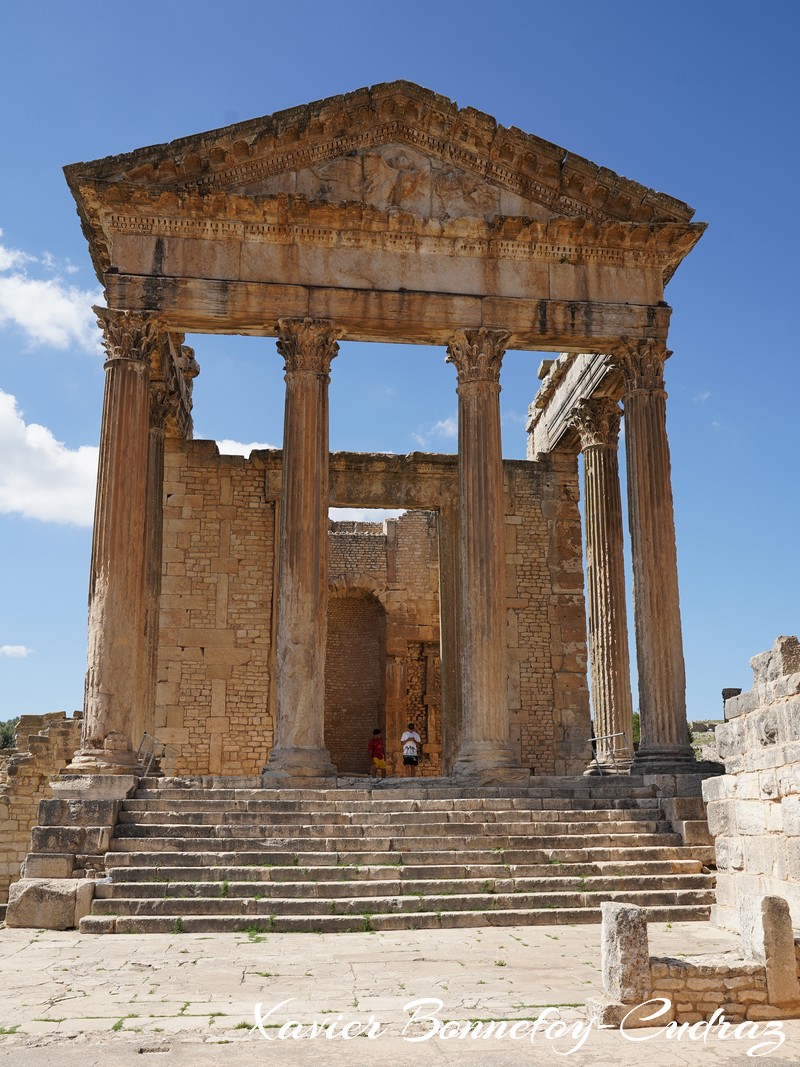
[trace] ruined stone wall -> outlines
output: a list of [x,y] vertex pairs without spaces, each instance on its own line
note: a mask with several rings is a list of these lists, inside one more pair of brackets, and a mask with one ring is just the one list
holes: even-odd
[[[255,453],[250,459],[217,455],[213,442],[167,441],[165,459],[164,549],[155,734],[179,749],[176,773],[251,775],[260,773],[273,740],[276,554],[279,511],[274,483],[280,455]],[[513,741],[519,746],[522,764],[541,774],[581,773],[588,762],[590,729],[577,464],[576,455],[554,452],[538,462],[505,461],[507,590],[508,689]],[[401,767],[399,737],[409,719],[414,721],[424,741],[420,774],[440,774],[444,744],[441,708],[438,512],[413,509],[385,524],[333,524],[329,545],[330,598],[371,595],[378,599],[386,615],[383,729],[391,768]],[[332,676],[354,669],[334,654],[326,667]],[[452,456],[453,486],[457,467]]]
[[591,758],[586,633],[577,455],[553,451],[538,463],[522,462],[506,463],[507,512],[506,517],[509,700],[512,713],[512,729],[520,740],[522,763],[538,774],[581,774]]
[[164,545],[157,685],[155,735],[179,749],[174,772],[250,775],[260,773],[273,740],[273,721],[268,697],[272,675],[270,657],[273,628],[273,582],[277,516],[275,503],[265,498],[264,467],[257,457],[218,456],[214,442],[167,440],[165,450]]
[[65,768],[80,745],[81,719],[79,712],[69,720],[63,711],[42,715],[23,715],[17,726],[16,747],[0,765],[0,903],[7,901],[9,884],[19,877],[21,863],[29,849],[31,827],[36,825],[39,801],[53,796],[48,784],[51,777]]
[[717,901],[711,917],[718,925],[737,929],[739,901],[743,894],[780,896],[788,901],[795,927],[800,926],[800,645],[796,637],[779,637],[772,650],[752,658],[754,689],[725,701],[726,723],[716,729],[717,748],[726,768],[725,775],[707,780],[703,785],[709,828],[714,836],[717,867]]

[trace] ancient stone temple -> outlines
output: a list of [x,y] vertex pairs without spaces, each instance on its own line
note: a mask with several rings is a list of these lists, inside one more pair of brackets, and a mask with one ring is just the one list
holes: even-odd
[[[163,145],[65,168],[107,305],[97,310],[107,356],[90,591],[88,670],[80,746],[66,767],[55,749],[20,881],[10,887],[8,923],[102,932],[192,930],[344,930],[599,921],[602,893],[642,905],[656,920],[706,918],[713,896],[712,858],[696,763],[688,740],[664,378],[669,320],[664,286],[705,229],[687,205],[412,84],[396,81]],[[459,398],[457,455],[330,453],[327,390],[349,340],[439,346]],[[202,334],[257,335],[286,369],[283,448],[220,456],[215,442],[192,439],[192,399],[203,357]],[[543,352],[525,460],[503,460],[499,400],[508,349]],[[628,649],[618,436],[624,416],[635,648]],[[400,730],[413,721],[424,745],[416,782],[401,778]],[[176,754],[163,777],[143,769],[137,746],[146,732]],[[401,517],[376,524],[329,522],[330,507],[397,509]],[[366,745],[375,728],[385,731],[390,778],[372,784]],[[633,657],[638,665],[641,744],[630,768]],[[31,737],[32,749],[51,751],[47,737]]]
[[[407,82],[394,82],[154,147],[65,168],[108,306],[97,310],[107,357],[90,601],[89,652],[83,739],[71,771],[123,774],[135,770],[138,740],[145,730],[176,746],[181,773],[248,774],[283,783],[329,779],[359,762],[333,743],[338,663],[351,634],[365,643],[363,732],[372,722],[389,730],[428,709],[429,771],[492,783],[535,773],[581,774],[591,757],[577,455],[584,453],[590,669],[597,735],[630,735],[631,700],[616,437],[624,410],[642,737],[636,768],[657,771],[690,766],[663,378],[669,318],[664,285],[704,230],[687,205]],[[440,345],[458,394],[458,456],[329,454],[328,385],[341,340]],[[186,332],[258,335],[285,361],[286,398],[283,449],[239,458],[219,455],[213,443],[192,440],[191,399],[199,364],[183,340]],[[499,409],[503,355],[509,348],[562,353],[541,366],[542,385],[531,409],[529,461],[502,461]],[[328,530],[329,506],[402,508],[422,517],[359,546],[373,562],[348,564],[344,531]],[[406,528],[418,556],[388,542]]]

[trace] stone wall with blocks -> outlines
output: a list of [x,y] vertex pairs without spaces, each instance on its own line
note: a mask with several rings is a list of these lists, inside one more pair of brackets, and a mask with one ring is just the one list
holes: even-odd
[[[249,458],[219,455],[214,442],[168,439],[165,446],[163,565],[154,734],[179,750],[176,774],[254,775],[261,772],[274,739],[275,649],[281,451],[253,452]],[[333,525],[330,536],[329,577],[331,600],[366,595],[377,599],[386,615],[384,679],[366,699],[383,701],[375,723],[383,729],[394,765],[401,726],[412,720],[423,727],[423,774],[447,771],[447,731],[442,703],[440,580],[448,561],[440,559],[442,544],[454,546],[457,456],[414,455],[407,457],[337,453],[331,456],[331,505],[407,507],[406,515],[372,531],[365,524]],[[505,503],[507,691],[512,743],[518,748],[522,765],[539,774],[581,774],[588,763],[590,727],[577,456],[556,451],[536,462],[504,461]],[[355,747],[365,749],[366,714],[359,714]],[[345,770],[356,770],[358,751],[338,753]],[[337,617],[346,609],[334,605],[332,635],[341,650]],[[343,670],[334,653],[328,666],[331,681]],[[451,698],[449,729],[453,738],[458,714]]]
[[779,897],[741,896],[738,911],[741,946],[740,958],[719,955],[673,958],[650,957],[646,915],[638,905],[609,902],[602,903],[601,954],[604,994],[587,1002],[590,1019],[601,1025],[629,1028],[670,1024],[690,1024],[713,1019],[733,1023],[800,1018],[800,983],[798,976],[800,953],[795,942],[787,902]]
[[17,728],[16,741],[17,747],[0,766],[0,902],[7,901],[9,884],[19,877],[20,866],[29,849],[31,827],[36,824],[39,801],[51,796],[50,779],[67,765],[80,744],[81,724],[80,712],[68,719],[64,711],[49,714],[21,716]]
[[795,927],[800,927],[800,645],[796,637],[779,636],[772,649],[752,658],[753,689],[728,699],[725,705],[726,723],[716,729],[717,745],[726,770],[725,775],[707,780],[703,785],[709,828],[714,837],[718,872],[717,899],[711,919],[720,926],[738,930],[738,901],[743,894],[778,895],[788,901]]

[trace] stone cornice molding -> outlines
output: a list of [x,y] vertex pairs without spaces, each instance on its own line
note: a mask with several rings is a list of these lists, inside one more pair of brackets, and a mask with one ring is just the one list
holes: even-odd
[[664,364],[671,354],[663,341],[650,339],[638,340],[623,337],[610,355],[612,362],[622,373],[625,395],[635,392],[664,392]]
[[125,360],[136,362],[150,366],[155,355],[163,342],[163,335],[160,324],[157,318],[146,313],[114,310],[94,305],[93,310],[103,334],[102,343],[107,355],[106,366],[116,361]]
[[579,432],[582,452],[594,447],[617,449],[622,412],[617,401],[609,397],[592,397],[579,403],[572,417],[572,424]]
[[339,352],[337,328],[331,322],[306,317],[302,319],[279,319],[278,324],[277,350],[279,354],[284,358],[286,377],[296,374],[312,374],[328,380],[332,361]]
[[694,212],[686,203],[627,179],[532,134],[499,125],[493,118],[472,108],[461,108],[446,98],[409,82],[397,81],[319,101],[217,130],[89,163],[77,163],[64,169],[73,191],[81,175],[159,187],[215,189],[252,184],[274,174],[297,170],[388,143],[398,143],[449,161],[461,169],[551,208],[559,214],[650,222],[670,220],[688,221]]
[[511,333],[503,330],[495,330],[482,327],[476,329],[462,330],[455,333],[448,344],[446,361],[454,364],[457,370],[458,387],[478,383],[490,383],[499,386],[500,373],[502,362]]
[[238,241],[421,254],[462,255],[562,263],[575,266],[591,262],[614,267],[652,267],[669,277],[705,231],[705,224],[668,221],[648,224],[558,216],[543,221],[496,215],[490,219],[471,217],[442,220],[355,203],[342,204],[314,202],[301,195],[250,197],[225,192],[204,196],[192,191],[156,191],[92,181],[81,185],[82,195],[98,220],[94,243],[103,270],[111,264],[110,248],[116,235]]

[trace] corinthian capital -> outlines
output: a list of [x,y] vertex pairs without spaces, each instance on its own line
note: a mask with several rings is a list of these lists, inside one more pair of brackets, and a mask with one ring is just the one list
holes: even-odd
[[507,343],[512,333],[507,331],[482,328],[458,331],[451,338],[447,348],[446,362],[454,363],[458,373],[458,386],[475,382],[484,382],[499,383],[500,370]]
[[163,342],[158,320],[153,316],[143,312],[117,311],[95,306],[93,310],[103,334],[102,342],[109,360],[125,359],[150,364],[155,352]]
[[571,421],[580,434],[582,451],[595,446],[617,447],[622,412],[617,402],[609,397],[595,397],[581,402],[576,408]]
[[667,349],[663,341],[650,339],[634,340],[623,337],[611,355],[614,362],[622,372],[625,383],[625,392],[664,390],[664,363],[671,353]]
[[280,355],[284,358],[286,375],[300,372],[307,372],[327,376],[330,371],[331,363],[338,353],[337,330],[333,324],[327,321],[308,318],[294,320],[290,319],[278,319],[278,331],[277,348]]

